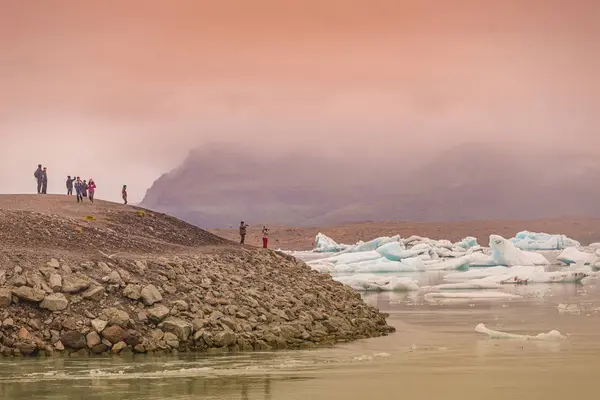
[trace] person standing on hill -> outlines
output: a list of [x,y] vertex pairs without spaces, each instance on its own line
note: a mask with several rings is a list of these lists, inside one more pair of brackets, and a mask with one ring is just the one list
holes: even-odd
[[75,188],[77,199],[78,204],[80,201],[83,202],[83,183],[80,178],[81,177],[77,177],[75,183]]
[[244,244],[245,242],[245,238],[247,233],[247,229],[248,225],[243,222],[245,221],[241,221],[239,229],[240,239],[240,244]]
[[37,183],[37,193],[40,194],[41,194],[42,190],[42,172],[43,172],[41,163],[40,165],[39,163],[38,167],[34,173],[34,178],[36,179]]
[[123,185],[122,192],[122,197],[124,201],[124,205],[126,205],[128,204],[127,197],[127,185]]
[[263,248],[268,248],[268,241],[269,229],[265,226],[264,225],[262,230],[263,240]]
[[67,195],[72,195],[73,193],[73,184],[76,179],[77,178],[71,178],[71,176],[67,176],[66,185],[67,191]]
[[96,188],[96,185],[93,179],[91,177],[88,183],[88,185],[89,199],[92,204],[94,201],[94,196]]
[[42,171],[42,194],[47,194],[47,186],[48,182],[47,169],[45,166]]
[[88,194],[87,195],[88,188],[88,184],[86,180],[83,180],[82,195],[83,197],[87,198]]

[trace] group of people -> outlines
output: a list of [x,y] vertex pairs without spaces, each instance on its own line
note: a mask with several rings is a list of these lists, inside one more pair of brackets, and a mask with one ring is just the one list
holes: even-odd
[[[240,239],[240,244],[245,244],[245,238],[247,233],[247,229],[249,226],[243,221],[241,221],[239,229]],[[268,248],[268,243],[269,229],[265,226],[263,226],[262,232],[263,244],[263,248]]]
[[73,190],[74,188],[77,198],[77,202],[83,202],[85,198],[89,198],[89,200],[92,204],[94,201],[94,197],[96,189],[96,184],[92,178],[89,179],[89,181],[83,180],[78,176],[74,178],[67,176],[66,184],[67,192],[69,196],[73,195]]
[[[91,177],[88,181],[82,180],[79,176],[75,177],[68,175],[66,181],[67,196],[72,196],[74,188],[77,198],[77,202],[83,202],[84,198],[88,198],[91,203],[93,203],[96,189],[96,185],[93,179]],[[34,173],[34,176],[37,182],[37,194],[46,194],[47,190],[48,180],[47,169],[40,164]],[[127,185],[123,185],[121,194],[125,204],[128,204],[127,199]]]

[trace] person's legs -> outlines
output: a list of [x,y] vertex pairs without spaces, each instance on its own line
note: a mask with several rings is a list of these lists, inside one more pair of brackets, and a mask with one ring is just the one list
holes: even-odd
[[240,244],[244,244],[245,240],[245,235],[241,235],[241,239]]
[[42,182],[43,181],[39,180],[37,182],[37,193],[40,194],[41,194],[42,190]]
[[47,182],[43,182],[42,185],[42,194],[46,194],[47,192]]
[[89,194],[89,198],[90,202],[92,202],[93,204],[94,200],[94,192],[90,192]]

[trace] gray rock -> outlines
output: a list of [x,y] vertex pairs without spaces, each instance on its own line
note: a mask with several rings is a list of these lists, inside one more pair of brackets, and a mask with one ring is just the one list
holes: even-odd
[[6,271],[0,271],[0,285],[5,285],[5,284],[7,280],[6,275]]
[[101,344],[101,338],[100,336],[97,332],[93,331],[91,332],[90,332],[86,335],[86,339],[87,347],[91,349],[95,346]]
[[43,300],[46,294],[44,290],[32,288],[24,286],[22,286],[12,290],[13,295],[17,296],[21,300],[32,302],[39,302]]
[[68,305],[68,301],[64,294],[60,293],[55,293],[46,296],[40,304],[40,308],[46,309],[52,311],[58,311],[65,310]]
[[107,275],[111,273],[112,271],[110,267],[104,262],[98,262],[98,267],[103,274]]
[[60,268],[60,264],[58,260],[54,259],[49,260],[46,264],[48,267],[57,269]]
[[15,287],[25,286],[27,282],[25,277],[21,275],[16,274],[11,277],[10,281],[9,281],[12,286]]
[[83,300],[84,299],[93,301],[98,302],[104,298],[105,288],[102,286],[93,286],[95,287],[90,287],[89,289],[82,293]]
[[188,322],[184,320],[177,318],[171,317],[162,322],[162,331],[169,332],[175,334],[180,340],[184,342],[188,340],[191,335],[193,330],[193,326]]
[[85,348],[87,346],[85,338],[80,332],[74,331],[69,331],[61,335],[60,340],[64,346],[68,348],[77,350]]
[[177,337],[174,333],[168,332],[166,334],[165,332],[163,339],[166,343],[168,345],[173,348],[178,348],[179,346],[179,341]]
[[123,295],[128,298],[134,300],[139,300],[141,297],[141,290],[142,290],[140,285],[130,284],[128,284],[123,291]]
[[157,324],[164,320],[169,314],[169,309],[165,306],[158,304],[148,309],[147,317],[149,321],[155,324]]
[[204,327],[205,321],[206,320],[199,318],[197,318],[192,321],[193,331],[195,332],[199,331]]
[[49,287],[55,292],[60,292],[62,289],[62,279],[61,275],[54,273],[49,276]]
[[66,329],[71,330],[78,330],[79,325],[77,320],[73,317],[66,317],[62,322],[61,326]]
[[129,272],[123,269],[118,269],[118,273],[122,281],[127,284],[133,282],[133,279],[131,275]]
[[4,308],[9,307],[12,301],[12,294],[11,290],[4,288],[0,288],[0,308]]
[[213,336],[213,340],[214,346],[218,347],[222,347],[234,345],[235,344],[237,339],[236,335],[232,332],[228,331],[222,331],[217,333]]
[[129,324],[129,317],[128,312],[112,307],[103,311],[107,318],[110,325],[118,325],[124,328]]
[[40,287],[43,281],[41,274],[35,271],[27,271],[25,274],[26,281],[28,286],[35,287]]
[[78,293],[89,288],[90,284],[89,280],[78,277],[71,275],[63,277],[62,291],[66,293],[75,294],[73,293]]
[[106,327],[108,324],[108,322],[100,319],[95,319],[90,321],[91,325],[94,330],[99,333],[103,331]]
[[182,300],[176,300],[171,303],[174,308],[179,311],[186,311],[190,308],[189,307],[188,303]]
[[141,296],[143,304],[147,306],[150,306],[158,302],[162,301],[162,296],[158,290],[154,285],[151,284],[144,287],[141,291]]

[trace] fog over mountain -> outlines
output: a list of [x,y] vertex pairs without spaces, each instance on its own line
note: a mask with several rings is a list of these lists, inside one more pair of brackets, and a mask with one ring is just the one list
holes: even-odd
[[594,182],[600,174],[600,160],[597,153],[583,152],[562,152],[559,157],[556,152],[533,147],[494,146],[487,144],[465,144],[451,149],[424,163],[417,159],[387,158],[349,162],[347,157],[333,157],[326,154],[286,153],[277,155],[246,151],[243,147],[211,146],[192,152],[181,166],[159,178],[148,191],[142,204],[150,208],[170,213],[196,224],[208,227],[234,227],[241,219],[255,225],[262,223],[314,226],[347,222],[393,220],[428,221],[447,221],[489,219],[528,219],[567,216],[599,216],[600,189]]

